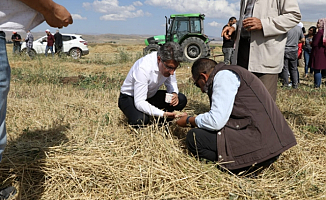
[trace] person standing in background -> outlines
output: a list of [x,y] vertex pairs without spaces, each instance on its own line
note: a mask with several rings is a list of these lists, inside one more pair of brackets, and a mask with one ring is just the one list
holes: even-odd
[[[309,65],[309,61],[311,53],[312,48],[311,45],[313,37],[316,33],[317,32],[316,29],[318,29],[314,26],[312,26],[308,29],[308,33],[305,37],[305,45],[303,46],[304,52],[305,68],[305,76],[303,77],[307,78],[308,76]],[[310,67],[310,73],[312,73],[312,69]]]
[[33,53],[32,52],[34,38],[31,32],[30,33],[30,29],[29,31],[28,29],[26,38],[25,40],[27,49],[27,53],[32,60],[34,57]]
[[49,29],[48,29],[45,31],[47,35],[47,44],[45,50],[45,56],[47,57],[48,50],[50,50],[53,58],[54,54],[53,47],[55,41],[54,37],[51,33]]
[[60,55],[60,54],[62,51],[63,45],[62,36],[60,32],[59,31],[58,29],[54,35],[55,43],[55,52],[59,57]]
[[[9,65],[6,47],[6,42],[5,31],[15,31],[13,32],[31,30],[45,20],[50,26],[62,28],[63,27],[73,23],[70,13],[62,6],[50,0],[6,0],[4,1],[0,1],[0,73],[0,124],[0,161],[1,161],[3,152],[7,143],[6,120],[5,122],[7,107],[7,98],[9,90],[11,70]],[[0,199],[10,199],[16,192],[16,188],[12,186],[0,189]]]
[[318,20],[317,25],[318,31],[314,37],[313,37],[311,45],[312,47],[311,56],[309,62],[309,66],[313,69],[314,73],[314,86],[315,88],[319,88],[321,84],[322,77],[321,70],[325,70],[326,68],[326,40],[326,18],[323,18]]
[[13,54],[17,54],[16,55],[20,53],[21,47],[21,36],[15,31],[13,31],[13,34],[11,38],[13,42]]
[[222,51],[224,55],[224,63],[227,64],[232,64],[231,62],[234,49],[234,39],[235,31],[231,37],[225,37],[223,34],[226,27],[230,27],[234,25],[237,21],[235,17],[231,17],[229,20],[228,24],[223,27],[221,37],[223,37],[223,40]]

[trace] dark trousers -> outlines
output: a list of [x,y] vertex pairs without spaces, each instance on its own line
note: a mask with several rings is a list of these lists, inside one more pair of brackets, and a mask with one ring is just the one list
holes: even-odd
[[288,86],[289,85],[288,76],[290,74],[291,81],[292,83],[292,87],[296,88],[298,84],[298,70],[297,66],[298,62],[298,52],[296,51],[288,51],[290,52],[285,52],[284,59],[284,65],[281,73],[281,77],[283,81],[283,85],[286,86]]
[[[196,128],[194,128],[189,131],[186,137],[186,141],[187,147],[191,154],[193,154],[195,157],[202,158],[206,159],[210,161],[216,161],[218,160],[217,155],[218,155],[217,146],[217,131],[210,131],[202,129]],[[260,168],[265,168],[269,166],[271,164],[276,161],[279,156],[277,156],[257,164],[256,163],[255,167],[248,166],[240,169],[232,170],[233,173],[238,174],[239,172],[246,171],[249,173],[256,170]]]
[[[272,97],[274,101],[276,101],[277,91],[277,86],[278,74],[270,74],[256,73],[252,73],[254,74],[261,80],[265,87],[268,91]],[[237,64],[247,69],[248,69],[249,56],[250,48],[250,41],[251,40],[247,39],[240,38],[239,45],[239,50],[237,60]]]
[[[131,125],[145,125],[149,123],[149,118],[150,116],[138,110],[135,106],[134,101],[134,97],[124,94],[120,93],[120,96],[118,102],[118,106],[128,119],[128,123]],[[172,112],[175,110],[181,110],[185,107],[187,103],[187,99],[184,94],[180,93],[178,95],[179,100],[179,104],[175,106],[171,106],[170,104],[165,102],[165,94],[168,92],[164,90],[159,90],[154,96],[146,100],[150,103],[150,104],[160,109],[162,109],[167,112]]]

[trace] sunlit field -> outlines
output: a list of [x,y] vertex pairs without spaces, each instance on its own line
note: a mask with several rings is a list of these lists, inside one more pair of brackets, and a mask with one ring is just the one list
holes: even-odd
[[[184,141],[184,137],[189,129],[177,127],[174,123],[162,127],[155,123],[144,128],[136,129],[129,126],[117,105],[120,87],[132,64],[141,57],[144,45],[89,44],[90,54],[77,60],[66,57],[45,57],[41,55],[32,60],[27,57],[12,56],[12,45],[6,46],[12,70],[11,87],[8,99],[7,125],[8,143],[0,167],[0,176],[1,186],[14,185],[18,190],[17,199],[27,200],[50,199],[102,199],[245,199],[326,199],[326,125],[326,100],[325,79],[320,89],[313,89],[313,76],[306,79],[302,78],[303,67],[300,67],[300,84],[298,89],[278,88],[277,104],[287,120],[297,139],[298,144],[281,155],[277,161],[255,178],[243,177],[220,171],[217,163],[207,163],[188,155]],[[180,91],[188,97],[188,104],[184,111],[191,115],[196,115],[209,110],[209,101],[206,95],[193,85],[191,79],[191,64],[183,62],[176,72]],[[214,50],[215,55],[223,54],[218,46]],[[221,62],[223,56],[214,58]]]

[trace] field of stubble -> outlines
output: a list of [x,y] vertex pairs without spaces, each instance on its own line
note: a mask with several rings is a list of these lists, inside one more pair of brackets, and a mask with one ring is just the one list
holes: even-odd
[[[7,125],[8,143],[0,168],[0,177],[1,185],[15,185],[19,191],[16,199],[29,200],[50,199],[169,199],[326,199],[326,141],[325,132],[326,108],[325,104],[326,96],[325,85],[320,89],[313,89],[312,78],[302,79],[298,90],[292,90],[279,87],[277,104],[295,133],[298,144],[281,155],[278,161],[255,178],[245,178],[219,171],[214,163],[203,163],[188,155],[183,141],[188,128],[178,128],[173,124],[162,128],[155,124],[136,130],[128,126],[125,118],[117,105],[120,87],[133,62],[142,55],[143,45],[90,44],[90,54],[79,60],[53,58],[40,56],[33,60],[22,57],[14,57],[11,53],[12,46],[8,45],[8,55],[12,70],[11,88],[8,99]],[[190,79],[190,64],[185,63],[176,71],[180,91],[186,95],[189,103],[184,111],[193,115],[209,110],[208,98],[194,87]],[[222,53],[218,46],[214,53]]]

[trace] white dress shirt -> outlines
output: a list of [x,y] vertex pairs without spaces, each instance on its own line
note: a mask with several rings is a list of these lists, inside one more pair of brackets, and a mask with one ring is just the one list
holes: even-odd
[[121,93],[129,95],[134,97],[135,107],[140,111],[152,116],[163,116],[164,112],[156,107],[147,102],[147,99],[153,97],[159,89],[161,85],[165,85],[169,94],[173,92],[178,93],[177,81],[175,73],[169,77],[165,77],[160,73],[158,65],[157,52],[153,52],[145,56],[136,61],[130,70],[121,88]]
[[239,76],[235,73],[229,70],[220,70],[215,76],[213,82],[212,103],[210,111],[199,115],[195,118],[196,125],[201,128],[212,131],[216,131],[222,129],[228,121],[230,116],[233,109],[234,101],[240,85],[240,80]]

